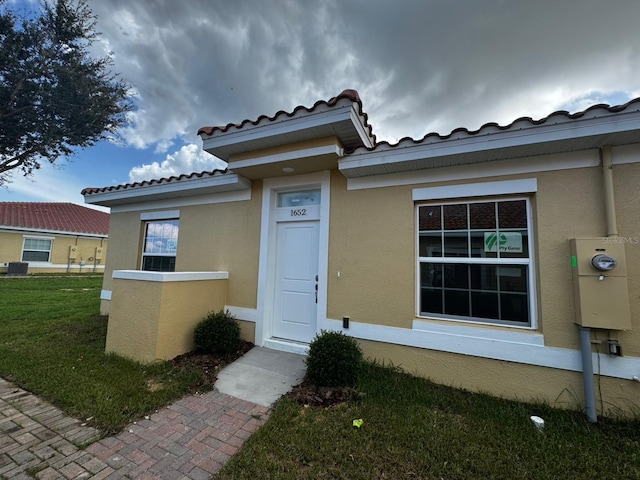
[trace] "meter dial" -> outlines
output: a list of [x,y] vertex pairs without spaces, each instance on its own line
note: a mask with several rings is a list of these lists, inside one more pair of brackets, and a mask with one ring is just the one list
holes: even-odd
[[602,271],[609,271],[616,267],[617,263],[615,258],[612,256],[604,254],[600,254],[593,257],[591,261],[591,265],[597,270]]

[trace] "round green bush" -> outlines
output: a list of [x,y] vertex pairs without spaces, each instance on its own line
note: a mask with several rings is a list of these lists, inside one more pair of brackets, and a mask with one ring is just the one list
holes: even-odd
[[317,386],[336,387],[353,386],[357,383],[359,369],[363,356],[361,349],[355,339],[345,335],[341,332],[323,331],[311,342],[308,356],[306,360],[308,381]]
[[211,312],[201,321],[197,325],[194,332],[194,342],[196,350],[202,352],[216,354],[226,354],[236,352],[241,345],[240,331],[240,327],[234,316],[227,311],[222,310],[218,312]]

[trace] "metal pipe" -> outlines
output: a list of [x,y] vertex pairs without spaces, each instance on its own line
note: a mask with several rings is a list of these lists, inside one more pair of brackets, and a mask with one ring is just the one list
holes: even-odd
[[596,400],[595,393],[591,343],[591,330],[587,327],[579,326],[582,362],[583,377],[585,398],[585,408],[588,421],[595,424],[597,421]]
[[611,145],[606,145],[600,148],[602,161],[603,179],[607,228],[607,237],[617,236],[618,232],[615,207],[614,189],[613,178],[613,168],[611,150]]

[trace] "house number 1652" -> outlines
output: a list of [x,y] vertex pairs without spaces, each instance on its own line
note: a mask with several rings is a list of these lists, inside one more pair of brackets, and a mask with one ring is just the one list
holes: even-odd
[[296,217],[299,216],[303,216],[307,215],[307,210],[305,209],[292,209],[290,212],[290,216]]

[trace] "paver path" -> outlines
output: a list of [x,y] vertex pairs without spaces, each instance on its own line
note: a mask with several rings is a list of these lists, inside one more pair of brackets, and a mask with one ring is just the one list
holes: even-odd
[[219,470],[229,457],[238,451],[243,442],[268,419],[269,408],[214,391],[205,394],[188,396],[142,420],[127,427],[123,433],[97,441],[82,451],[79,447],[97,439],[100,434],[97,430],[63,414],[60,410],[29,393],[0,378],[0,478],[14,480],[38,478],[42,480],[63,479],[208,479]]

